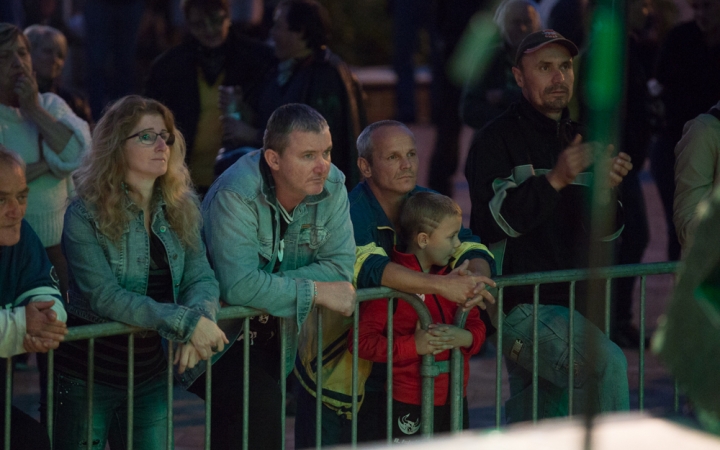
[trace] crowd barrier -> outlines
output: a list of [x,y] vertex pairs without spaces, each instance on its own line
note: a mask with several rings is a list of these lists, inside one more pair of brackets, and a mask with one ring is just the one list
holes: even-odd
[[[575,283],[584,280],[605,280],[604,299],[604,333],[610,334],[611,283],[613,279],[640,276],[639,410],[644,408],[645,349],[642,344],[646,334],[645,312],[646,306],[646,280],[648,276],[677,273],[679,263],[669,262],[618,266],[596,269],[558,271],[496,277],[498,309],[502,310],[505,287],[529,285],[534,287],[534,310],[536,318],[539,302],[539,288],[542,284],[564,282],[570,283],[570,310],[575,308]],[[423,355],[421,370],[422,381],[421,432],[425,438],[433,435],[433,420],[434,378],[441,373],[450,372],[451,430],[458,431],[462,428],[463,358],[459,349],[453,349],[450,361],[436,362],[433,355]],[[133,354],[134,334],[144,329],[119,323],[104,323],[70,328],[65,341],[88,340],[88,442],[92,442],[92,420],[94,381],[94,344],[96,338],[128,334],[129,355]],[[258,314],[258,310],[237,306],[222,308],[217,319],[244,319],[244,336],[241,342],[234,345],[244,345],[243,422],[243,450],[248,449],[249,377],[249,318]],[[357,303],[377,299],[399,299],[412,305],[419,316],[422,328],[426,330],[431,321],[431,315],[418,296],[384,288],[359,289],[357,296]],[[392,379],[393,317],[394,308],[388,306],[388,322],[387,409],[387,440],[391,442]],[[53,434],[54,386],[54,351],[48,353],[47,425],[49,436]],[[533,394],[533,419],[537,421],[538,389],[538,325],[535,319],[533,326]],[[495,411],[496,428],[501,427],[502,395],[502,352],[498,351],[496,356]],[[358,384],[358,315],[354,314],[354,341],[352,384],[353,399],[352,410],[357,412]],[[210,382],[212,367],[208,364],[206,382],[205,427],[205,448],[210,449],[211,406],[212,395]],[[168,370],[168,412],[167,436],[168,448],[173,447],[173,373]],[[133,423],[134,360],[128,357],[128,423]],[[316,447],[320,448],[322,404],[320,396],[316,400]],[[5,437],[4,448],[10,449],[10,401],[5,402]],[[322,355],[322,308],[313,312],[317,314],[318,356]],[[286,333],[280,332],[281,364],[281,380],[286,372],[285,362]],[[12,398],[12,361],[7,359],[6,399]],[[281,382],[282,414],[281,428],[285,431],[286,384]],[[503,314],[498,316],[496,348],[502,348]],[[351,439],[354,446],[357,441],[357,414],[353,414]],[[459,313],[455,318],[455,325],[463,326],[468,313]],[[127,434],[128,449],[132,449],[133,427],[128,427]],[[172,345],[168,345],[167,360],[170,367],[174,358]],[[316,382],[319,392],[322,388],[322,372],[318,371]],[[571,313],[569,337],[571,348],[573,343],[573,322]],[[573,396],[570,389],[567,409],[572,413]],[[569,385],[573,385],[574,371],[568,369]],[[676,388],[674,407],[677,412],[679,404]],[[573,353],[570,352],[569,368],[573,368]]]

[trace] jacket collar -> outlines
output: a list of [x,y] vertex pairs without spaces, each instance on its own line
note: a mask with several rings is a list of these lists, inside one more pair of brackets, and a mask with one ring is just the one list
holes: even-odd
[[523,95],[519,102],[518,108],[519,114],[529,120],[538,128],[548,132],[555,131],[556,133],[562,123],[571,121],[569,117],[569,110],[567,107],[562,110],[560,122],[552,119],[543,114],[530,104],[528,100]]
[[[392,252],[392,261],[418,272],[422,272],[423,270],[415,254],[401,252],[396,245]],[[439,274],[441,275],[449,272],[450,267],[448,266],[440,267],[432,266],[429,273],[434,274]]]

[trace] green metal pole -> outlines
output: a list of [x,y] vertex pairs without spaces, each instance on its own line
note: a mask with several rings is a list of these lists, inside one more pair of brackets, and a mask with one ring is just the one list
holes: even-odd
[[[393,404],[393,357],[394,335],[394,324],[393,319],[396,299],[392,298],[388,298],[387,305],[387,361],[386,370],[387,386],[386,409],[386,439],[389,444],[392,443],[393,420],[392,416]],[[424,409],[421,414],[421,420],[425,421]]]
[[317,328],[317,345],[316,368],[316,448],[320,450],[322,446],[322,402],[323,368],[322,364],[323,356],[323,342],[322,338],[323,330],[322,322],[323,318],[323,312],[321,307],[316,308]]
[[645,396],[645,344],[644,346],[646,327],[646,278],[644,275],[641,279],[640,308],[640,321],[639,366],[638,382],[639,384],[639,409],[641,412],[644,410]]
[[539,325],[538,321],[539,317],[539,284],[534,284],[533,305],[533,328],[532,332],[533,336],[532,355],[533,353],[532,372],[532,419],[533,423],[537,423],[538,419],[538,400],[539,380],[538,376],[539,368],[539,354],[538,331]]
[[[205,429],[204,444],[206,450],[210,450],[211,446],[212,418],[212,365],[209,359],[206,366],[205,377]],[[245,435],[243,435],[243,440],[247,439]],[[245,401],[245,397],[243,397],[243,401]]]
[[47,400],[46,421],[48,433],[51,444],[51,450],[53,446],[54,409],[54,350],[50,349],[48,352],[47,387]]
[[[287,377],[287,365],[286,361],[287,355],[287,335],[285,327],[285,319],[280,319],[280,368],[281,404],[281,429],[284,437],[286,428],[287,389],[286,379]],[[283,438],[281,442],[281,450],[285,450],[285,439]]]
[[173,408],[173,370],[174,354],[173,341],[168,341],[167,352],[167,408],[168,412],[166,432],[166,450],[172,450],[174,439],[173,419],[174,415]]
[[88,400],[87,411],[88,415],[87,420],[87,444],[88,448],[93,448],[93,406],[94,384],[94,363],[95,341],[94,337],[88,340],[88,366],[87,389],[87,394]]
[[5,395],[6,402],[3,406],[5,412],[4,419],[4,449],[9,450],[10,449],[11,427],[11,406],[12,394],[13,362],[11,357],[6,359],[6,372]]
[[495,425],[496,429],[499,429],[501,425],[502,390],[502,360],[504,316],[503,312],[504,302],[504,290],[501,286],[499,290],[498,299],[498,308],[497,329],[496,334],[497,338],[496,359],[496,381],[495,404]]
[[353,315],[353,327],[352,370],[352,411],[351,434],[351,444],[353,449],[357,447],[357,437],[358,416],[359,410],[358,406],[359,384],[359,376],[358,372],[359,368],[358,344],[359,336],[359,313],[360,303],[356,302],[355,312]]
[[573,412],[574,394],[574,384],[575,372],[574,368],[575,362],[575,356],[574,352],[575,344],[575,319],[574,314],[576,306],[576,281],[570,282],[569,303],[569,345],[568,368],[568,417],[572,416]]
[[[134,334],[130,333],[127,338],[128,340],[128,386],[127,390],[128,394],[127,403],[127,449],[132,450],[133,446],[134,418]],[[93,448],[89,444],[88,448]]]
[[250,318],[246,317],[244,320],[243,333],[243,403],[243,441],[242,446],[243,450],[248,450],[249,442],[249,386],[250,370],[249,366],[250,340]]

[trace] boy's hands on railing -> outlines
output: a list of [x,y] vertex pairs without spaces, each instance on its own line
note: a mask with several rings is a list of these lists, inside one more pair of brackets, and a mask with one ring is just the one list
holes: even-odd
[[228,344],[229,342],[224,333],[214,322],[205,317],[201,316],[196,326],[190,339],[190,343],[194,346],[201,360],[206,360],[210,358],[214,352],[221,352],[224,348],[224,344]]
[[38,301],[36,302],[31,302],[25,306],[26,322],[26,335],[23,341],[23,346],[27,352],[39,352],[44,353],[51,349],[56,349],[64,338],[68,331],[65,323],[57,319],[57,313],[51,309],[56,301]]
[[183,374],[186,369],[192,369],[201,359],[201,358],[196,348],[191,343],[184,344],[179,342],[175,352],[175,356],[173,364],[178,366],[178,373]]
[[340,313],[345,316],[351,316],[354,312],[356,301],[356,291],[350,282],[315,282],[317,289],[316,305],[325,307],[329,309]]
[[[453,348],[453,346],[449,343],[451,339],[446,336],[441,336],[437,337],[432,335],[429,331],[423,330],[421,327],[420,320],[416,324],[416,330],[414,336],[416,350],[419,356],[421,356],[429,354],[436,355],[446,350]],[[433,327],[432,323],[429,327]]]
[[468,347],[472,346],[473,342],[473,336],[468,330],[449,324],[430,324],[428,328],[428,332],[431,336],[431,343],[434,342],[445,347],[445,349]]

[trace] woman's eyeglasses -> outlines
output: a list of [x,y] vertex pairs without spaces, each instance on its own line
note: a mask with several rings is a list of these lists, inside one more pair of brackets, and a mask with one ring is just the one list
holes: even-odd
[[158,137],[159,137],[169,146],[173,145],[175,138],[174,134],[164,131],[157,133],[153,131],[141,131],[128,137],[124,140],[128,140],[133,138],[138,137],[139,141],[141,144],[150,146],[155,144]]

